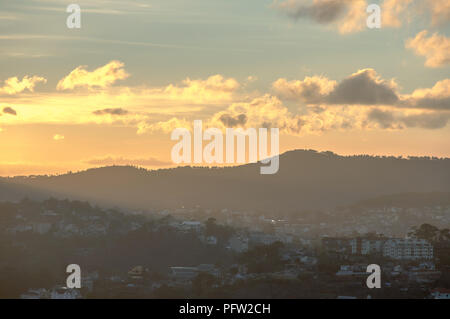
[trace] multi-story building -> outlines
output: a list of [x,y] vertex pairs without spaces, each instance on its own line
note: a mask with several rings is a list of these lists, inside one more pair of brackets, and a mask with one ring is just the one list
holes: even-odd
[[350,241],[351,250],[352,254],[367,255],[382,253],[384,244],[385,244],[386,240],[385,238],[363,238],[359,237],[351,240]]
[[423,239],[398,239],[376,238],[363,238],[359,237],[355,238],[330,238],[326,237],[321,240],[327,254],[348,255],[368,255],[379,254],[393,259],[402,260],[428,260],[433,259],[433,246],[427,241]]
[[423,239],[390,239],[385,242],[383,249],[383,256],[391,258],[401,260],[433,259],[433,246],[427,241]]

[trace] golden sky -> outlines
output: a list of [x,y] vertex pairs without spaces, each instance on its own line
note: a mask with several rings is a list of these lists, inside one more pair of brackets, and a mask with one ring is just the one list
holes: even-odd
[[250,1],[244,4],[240,1],[177,1],[80,1],[82,28],[77,30],[67,28],[65,7],[72,2],[47,1],[21,1],[0,5],[0,148],[0,175],[53,174],[112,164],[124,165],[128,164],[154,168],[171,166],[170,151],[175,142],[170,140],[170,132],[177,127],[191,127],[194,120],[201,119],[207,127],[276,127],[280,128],[280,150],[303,149],[330,150],[339,154],[414,155],[449,157],[450,83],[448,76],[450,60],[449,16],[450,0],[419,1],[399,0],[378,1],[382,9],[382,29],[372,30],[365,25],[367,0],[340,1],[339,14],[325,15],[329,0]]

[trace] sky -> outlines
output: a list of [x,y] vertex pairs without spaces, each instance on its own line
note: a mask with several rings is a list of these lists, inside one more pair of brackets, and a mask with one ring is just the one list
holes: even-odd
[[[205,127],[240,127],[244,128],[275,127],[280,129],[280,150],[311,149],[334,152],[342,155],[365,154],[377,155],[450,157],[450,0],[151,0],[147,1],[83,0],[14,0],[0,3],[0,175],[58,174],[106,165],[135,165],[153,169],[172,166],[171,150],[175,143],[169,136],[176,127],[191,127],[194,120],[202,120]],[[66,7],[73,2],[81,7],[81,28],[68,28]],[[368,29],[366,7],[374,3],[381,7],[381,28]]]

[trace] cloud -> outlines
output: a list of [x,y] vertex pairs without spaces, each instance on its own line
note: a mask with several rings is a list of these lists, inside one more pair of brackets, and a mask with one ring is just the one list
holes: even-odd
[[413,1],[414,0],[384,0],[381,7],[382,17],[382,27],[400,27],[402,24],[401,17],[406,11]]
[[438,129],[442,128],[446,126],[450,120],[450,113],[443,113],[435,112],[431,113],[413,114],[410,115],[397,112],[377,109],[372,109],[368,114],[368,120],[375,122],[380,125],[384,129],[394,129],[415,128],[434,129]]
[[104,108],[106,109],[101,109],[91,112],[95,115],[119,115],[117,116],[126,115],[129,113],[126,109],[120,108]]
[[330,80],[326,77],[320,76],[307,77],[303,80],[298,80],[288,81],[282,78],[275,81],[272,85],[272,90],[277,96],[283,100],[290,100],[303,103],[320,111],[324,109],[328,106],[351,105],[374,107],[378,105],[390,106],[396,108],[401,108],[439,110],[450,110],[450,79],[446,79],[439,81],[431,88],[422,88],[414,90],[411,94],[402,94],[398,93],[397,85],[395,81],[382,79],[375,70],[369,68],[360,70],[338,82]]
[[445,66],[450,63],[450,39],[442,35],[442,36],[437,33],[435,33],[429,37],[427,37],[428,32],[425,30],[416,35],[415,38],[411,38],[406,41],[406,48],[412,49],[417,55],[422,56],[426,58],[425,66],[429,67],[434,68]]
[[347,8],[349,1],[332,0],[316,0],[311,3],[306,3],[309,1],[288,0],[275,5],[280,9],[284,10],[286,14],[290,17],[294,19],[309,18],[319,23],[326,24],[333,22],[343,17],[344,13]]
[[216,74],[207,78],[206,80],[199,79],[195,80],[188,78],[182,81],[182,85],[178,86],[171,84],[165,87],[162,93],[173,98],[192,99],[210,100],[214,99],[219,100],[230,100],[233,94],[240,86],[239,82],[233,78],[226,78],[220,74]]
[[211,127],[215,127],[223,129],[231,127],[254,128],[278,128],[283,132],[287,133],[298,134],[301,129],[301,121],[300,117],[293,114],[288,110],[278,98],[269,94],[265,94],[264,96],[255,98],[249,102],[232,103],[227,109],[215,113],[208,121],[207,126]]
[[444,113],[436,111],[410,110],[387,106],[380,106],[362,107],[358,105],[339,105],[329,108],[315,107],[307,108],[302,114],[296,114],[289,111],[277,97],[266,94],[247,103],[234,103],[224,110],[214,114],[208,122],[207,126],[223,129],[232,126],[222,120],[224,116],[235,119],[244,113],[247,120],[236,125],[244,129],[267,127],[279,128],[281,133],[297,136],[312,135],[318,135],[329,131],[370,130],[383,129],[400,130],[415,127],[426,129],[436,129],[445,127],[449,121],[450,113]]
[[394,80],[388,81],[381,79],[374,69],[367,68],[358,71],[338,83],[323,77],[307,77],[302,81],[288,81],[284,79],[279,79],[273,83],[272,87],[276,94],[282,98],[301,101],[307,104],[339,104],[362,105],[378,105],[383,104],[390,105],[396,103],[398,99],[397,93],[395,92],[396,86]]
[[77,87],[81,87],[92,88],[96,87],[100,88],[104,88],[108,87],[117,81],[125,79],[130,75],[123,69],[124,63],[114,60],[107,64],[92,71],[91,72],[86,70],[86,66],[80,66],[75,69],[68,75],[59,81],[57,85],[57,90],[62,90],[73,89]]
[[140,158],[132,159],[121,157],[107,156],[102,158],[96,158],[85,161],[85,163],[93,165],[105,165],[109,166],[114,165],[126,165],[149,166],[158,167],[163,166],[170,166],[174,163],[167,161],[163,161],[153,157],[145,158]]
[[[369,68],[360,70],[346,77],[338,83],[323,76],[306,77],[302,80],[289,81],[283,78],[276,80],[272,85],[272,90],[276,95],[267,94],[245,101],[233,102],[224,109],[216,111],[204,120],[204,126],[223,129],[231,127],[250,128],[279,128],[281,133],[302,136],[308,134],[321,134],[328,131],[337,130],[405,129],[415,127],[425,129],[435,129],[445,127],[448,122],[448,114],[444,111],[449,109],[448,98],[450,94],[450,79],[439,81],[431,88],[419,89],[410,94],[399,94],[397,85],[394,80],[386,80],[380,77],[374,69]],[[159,122],[145,121],[138,122],[138,133],[162,131],[169,134],[174,128],[183,128],[192,129],[192,114],[182,118],[175,116]],[[309,107],[299,109],[299,112],[293,112],[283,104],[283,100],[303,102]],[[204,112],[201,117],[205,116]]]
[[[236,79],[218,74],[202,79],[194,79],[188,78],[181,82],[157,87],[145,87],[109,86],[94,94],[81,94],[77,91],[67,92],[54,92],[14,97],[2,96],[2,102],[20,110],[20,119],[12,116],[2,118],[10,124],[19,123],[61,123],[117,125],[135,128],[138,134],[151,133],[149,134],[170,133],[176,128],[192,128],[193,119],[203,119],[205,126],[221,128],[234,127],[250,128],[277,127],[282,133],[293,135],[318,134],[332,130],[355,130],[392,128],[401,129],[411,127],[430,128],[446,126],[447,120],[439,120],[439,114],[443,114],[450,109],[450,79],[445,79],[436,83],[433,87],[417,89],[410,94],[400,94],[394,80],[384,79],[373,69],[367,68],[358,71],[338,81],[330,79],[325,76],[310,76],[300,80],[289,80],[281,78],[273,82],[271,93],[248,92],[245,86],[240,84]],[[389,118],[389,114],[369,114],[373,109],[392,113],[393,118]],[[299,102],[297,112],[293,108],[293,103],[283,105],[289,101]],[[57,134],[55,141],[64,137]]]
[[56,134],[53,136],[53,140],[57,141],[64,140],[65,138],[64,136],[59,134]]
[[19,18],[18,16],[9,14],[0,14],[0,20],[18,20]]
[[227,127],[229,127],[244,126],[247,121],[247,115],[243,113],[240,114],[235,116],[234,117],[228,114],[222,114],[219,118],[220,121]]
[[399,27],[403,25],[402,20],[406,20],[408,23],[417,19],[421,19],[426,23],[434,27],[444,25],[450,21],[450,0],[427,0],[423,1],[405,0],[384,0],[381,7],[382,11],[382,27]]
[[325,96],[329,94],[333,90],[337,83],[322,76],[314,76],[312,77],[307,77],[303,80],[288,81],[283,78],[278,79],[272,84],[272,88],[281,98],[289,100],[299,100],[308,104],[313,104],[322,102]]
[[[178,83],[173,83],[163,86],[138,86],[132,87],[119,85],[104,88],[100,91],[80,93],[76,90],[65,92],[58,91],[35,94],[31,97],[27,95],[22,97],[2,97],[2,103],[15,105],[20,109],[21,123],[89,123],[130,125],[138,128],[141,133],[153,129],[158,121],[163,122],[173,117],[184,118],[189,117],[198,112],[202,112],[203,116],[207,116],[216,112],[233,102],[249,96],[241,87],[240,83],[236,79],[217,74],[203,79],[194,79],[188,78]],[[13,118],[7,120],[12,123]],[[104,107],[113,105],[115,107]],[[254,96],[254,92],[249,95]]]
[[349,0],[350,2],[347,13],[342,20],[337,23],[337,28],[341,34],[353,33],[361,31],[367,28],[367,23],[366,21],[367,17],[365,13],[367,6],[366,0]]
[[291,134],[317,134],[331,130],[347,130],[356,129],[360,130],[381,129],[399,130],[408,128],[439,129],[447,126],[450,120],[450,78],[439,81],[431,88],[416,89],[410,94],[399,94],[397,85],[394,80],[384,80],[372,69],[362,69],[338,82],[332,81],[322,76],[307,77],[303,80],[288,81],[284,79],[279,79],[273,83],[272,89],[277,96],[284,100],[292,100],[306,104],[308,107],[300,115],[290,114],[292,124],[294,119],[298,125],[297,130],[291,130]]
[[377,122],[381,127],[385,129],[388,128],[394,128],[395,118],[394,114],[391,112],[383,111],[378,109],[374,109],[369,112],[368,116],[368,120],[371,121]]
[[[144,1],[124,0],[119,1],[115,0],[77,0],[76,3],[79,4],[83,12],[95,14],[110,15],[117,15],[140,14],[151,9],[152,5]],[[46,11],[53,11],[58,12],[62,9],[58,6],[61,4],[61,0],[41,0],[27,1],[27,4],[21,5],[29,11],[35,11],[39,10]],[[45,2],[45,6],[37,2]]]
[[17,113],[13,108],[9,107],[4,107],[3,109],[3,113],[12,115],[16,116],[17,114]]
[[395,91],[396,85],[393,80],[389,81],[381,79],[374,69],[366,69],[360,70],[341,81],[329,94],[326,98],[326,101],[331,104],[349,104],[372,105],[378,105],[382,104],[389,105],[396,103],[398,99],[397,95]]
[[[320,24],[331,26],[333,30],[337,30],[342,34],[362,31],[366,29],[366,21],[367,17],[366,8],[372,2],[365,0],[285,0],[283,1],[273,0],[272,7],[280,11],[293,20],[308,19]],[[428,0],[424,1],[404,0],[381,0],[379,3],[381,7],[382,21],[382,27],[392,27],[397,28],[402,26],[404,22],[409,23],[414,20],[421,20],[420,23],[427,23],[434,27],[444,25],[450,21],[450,0]]]
[[432,88],[418,89],[414,90],[412,94],[404,96],[403,106],[416,108],[420,108],[442,110],[450,110],[450,79],[445,79],[437,82]]
[[439,113],[435,112],[437,113],[422,114],[405,116],[402,120],[405,125],[410,128],[416,127],[420,128],[431,129],[437,129],[444,128],[448,123],[450,119],[450,114],[446,113]]
[[289,17],[295,20],[302,19],[310,19],[320,24],[327,25],[335,25],[340,33],[349,33],[362,30],[366,26],[365,19],[366,19],[365,12],[367,5],[366,0],[288,0],[281,2],[275,1],[272,6],[283,12]]
[[46,83],[47,81],[44,77],[34,76],[30,77],[28,76],[24,76],[21,81],[16,77],[11,77],[4,81],[4,86],[0,88],[0,94],[4,94],[11,95],[22,92],[27,89],[31,92],[33,92],[35,87],[37,83],[41,82]]
[[428,0],[426,5],[430,8],[431,12],[432,24],[433,26],[442,25],[447,23],[450,22],[450,1],[448,0]]
[[184,128],[191,129],[192,124],[184,119],[179,119],[174,117],[166,121],[153,122],[147,121],[142,121],[138,123],[138,127],[137,134],[143,134],[148,132],[152,133],[156,132],[171,133],[174,129],[179,128]]

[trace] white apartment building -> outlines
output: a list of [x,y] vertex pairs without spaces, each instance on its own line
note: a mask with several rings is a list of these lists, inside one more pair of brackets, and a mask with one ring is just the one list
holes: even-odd
[[432,259],[433,257],[433,246],[427,241],[423,239],[390,239],[385,242],[383,250],[383,255],[394,259],[403,260]]

